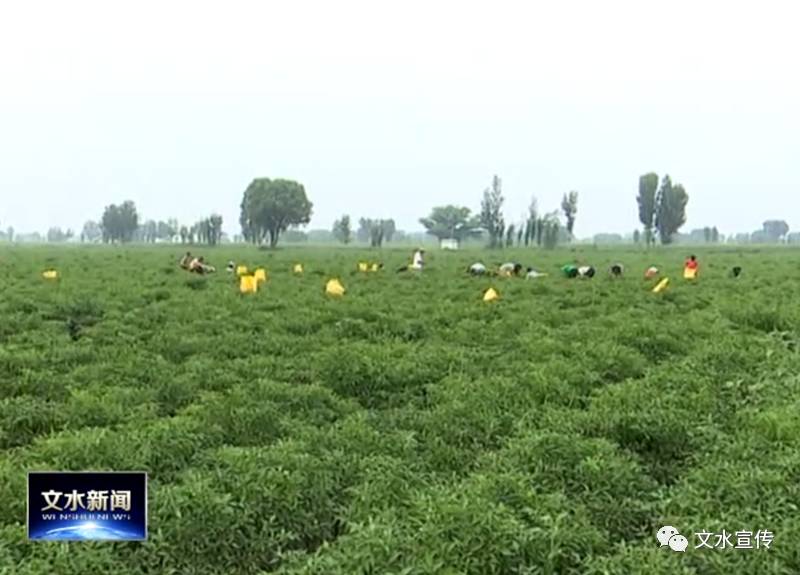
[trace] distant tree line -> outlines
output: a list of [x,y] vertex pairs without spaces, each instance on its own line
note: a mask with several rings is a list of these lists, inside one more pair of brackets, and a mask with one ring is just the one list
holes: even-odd
[[484,190],[479,214],[473,215],[470,209],[464,206],[448,205],[434,207],[428,217],[419,220],[429,234],[440,240],[455,240],[461,243],[473,239],[481,239],[489,248],[497,248],[517,246],[534,246],[552,249],[560,243],[566,243],[572,241],[577,212],[578,192],[572,191],[563,196],[561,207],[567,225],[562,225],[558,209],[541,215],[538,209],[538,203],[535,197],[531,201],[528,212],[523,220],[516,223],[507,224],[503,211],[504,198],[502,190],[502,180],[495,174],[489,187]]
[[[385,243],[407,241],[422,242],[426,239],[420,234],[411,234],[398,230],[393,219],[359,217],[356,228],[350,215],[343,215],[335,221],[331,229],[304,232],[300,228],[309,223],[313,206],[302,184],[292,180],[255,178],[244,192],[240,208],[241,235],[234,236],[233,240],[275,247],[281,238],[290,243],[312,242],[349,244],[355,242],[378,248]],[[484,189],[478,214],[468,207],[451,204],[433,207],[429,215],[419,220],[427,236],[439,240],[483,243],[492,249],[512,246],[554,248],[558,245],[576,241],[574,232],[578,211],[578,192],[573,190],[563,194],[559,209],[544,213],[540,212],[537,199],[533,196],[525,216],[509,224],[503,211],[505,201],[501,177],[494,175],[489,186]],[[660,176],[651,172],[640,176],[636,199],[641,228],[628,235],[608,233],[597,234],[588,241],[598,244],[634,243],[646,245],[680,243],[702,244],[733,243],[779,243],[800,244],[800,233],[789,233],[789,226],[785,220],[768,220],[756,231],[723,236],[715,225],[680,233],[686,219],[688,195],[683,185],[673,183],[669,175]],[[142,221],[132,200],[105,207],[99,221],[88,220],[78,236],[70,229],[51,227],[46,234],[18,234],[10,227],[0,233],[0,241],[41,241],[56,242],[79,241],[89,243],[168,242],[172,243],[216,245],[227,239],[222,230],[223,216],[213,214],[190,225],[180,225],[176,219]]]
[[89,220],[85,222],[80,234],[76,237],[72,230],[63,231],[59,228],[51,228],[47,234],[47,242],[70,241],[74,238],[82,243],[155,243],[159,242],[174,243],[196,243],[215,245],[221,242],[224,236],[222,229],[222,216],[215,214],[201,220],[190,226],[180,226],[177,219],[169,219],[165,221],[147,220],[142,223],[137,209],[133,201],[126,201],[121,204],[111,204],[105,208],[99,221]]

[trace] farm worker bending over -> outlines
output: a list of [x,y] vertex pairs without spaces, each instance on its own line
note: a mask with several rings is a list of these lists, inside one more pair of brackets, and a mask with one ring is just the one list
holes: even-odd
[[423,258],[425,250],[419,247],[414,253],[412,259],[412,263],[409,265],[403,266],[397,270],[397,273],[407,271],[411,269],[416,270],[422,270],[424,263]]
[[195,273],[202,274],[214,272],[215,268],[211,266],[204,263],[204,257],[200,257],[198,258],[194,258],[189,265],[189,271]]
[[425,251],[424,249],[420,248],[413,254],[411,268],[421,270],[423,267],[424,261],[423,263],[423,258]]
[[520,264],[515,262],[506,262],[500,266],[499,270],[500,274],[504,276],[509,277],[513,275],[519,275],[524,267]]
[[685,262],[684,271],[684,277],[688,279],[692,279],[696,277],[698,273],[698,262],[695,255],[691,255]]
[[487,273],[487,269],[483,263],[477,262],[468,267],[467,272],[473,276],[484,275]]
[[731,275],[735,278],[740,276],[742,269],[740,266],[734,266],[731,271]]
[[567,264],[561,268],[562,272],[566,277],[570,278],[574,278],[578,276],[578,269],[575,265]]
[[527,267],[526,279],[534,279],[548,275],[547,274],[542,273],[534,269],[529,267],[528,269]]
[[610,274],[614,277],[621,277],[623,274],[624,270],[624,266],[620,263],[614,263],[610,268]]
[[594,277],[596,271],[594,267],[590,266],[582,266],[577,269],[579,277],[590,278]]
[[181,268],[185,269],[189,269],[190,263],[192,262],[192,258],[191,253],[187,251],[185,255],[181,258],[179,264]]

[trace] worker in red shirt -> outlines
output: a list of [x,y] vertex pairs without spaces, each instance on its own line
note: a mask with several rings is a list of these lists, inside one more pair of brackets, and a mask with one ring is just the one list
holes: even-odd
[[697,277],[698,271],[698,262],[695,255],[691,255],[685,262],[684,271],[684,277],[688,279],[693,279]]

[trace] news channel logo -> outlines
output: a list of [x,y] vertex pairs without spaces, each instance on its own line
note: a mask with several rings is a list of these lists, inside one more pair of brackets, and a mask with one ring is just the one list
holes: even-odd
[[28,539],[47,541],[141,541],[147,539],[147,474],[143,472],[28,472],[27,514]]

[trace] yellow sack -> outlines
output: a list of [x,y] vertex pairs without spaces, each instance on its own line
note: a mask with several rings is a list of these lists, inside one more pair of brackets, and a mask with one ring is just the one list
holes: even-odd
[[267,277],[266,270],[262,268],[257,268],[259,269],[256,269],[253,277],[254,277],[257,282],[262,283],[266,281]]
[[247,266],[239,265],[241,266],[237,266],[236,271],[237,276],[241,276],[248,275],[248,270]]
[[243,275],[240,279],[240,293],[257,293],[258,283],[254,275]]
[[359,271],[363,272],[367,272],[368,270],[368,263],[366,262],[360,262],[359,261],[358,266]]
[[43,278],[46,279],[57,279],[58,277],[58,272],[55,270],[47,270],[42,273]]
[[378,272],[379,270],[379,264],[375,263],[373,265],[372,263],[371,270],[373,272]]
[[696,279],[697,273],[697,268],[694,269],[686,267],[685,266],[683,275],[684,279]]
[[296,274],[302,274],[303,272],[303,268],[302,264],[298,263],[296,264],[295,264],[293,268],[293,272]]
[[667,288],[667,287],[669,283],[669,279],[667,278],[663,278],[652,290],[653,293],[659,293]]
[[483,298],[483,301],[486,302],[493,301],[499,298],[499,294],[494,288],[490,288],[485,291]]
[[338,279],[332,279],[327,282],[325,289],[326,293],[330,295],[341,296],[345,294],[345,289]]

